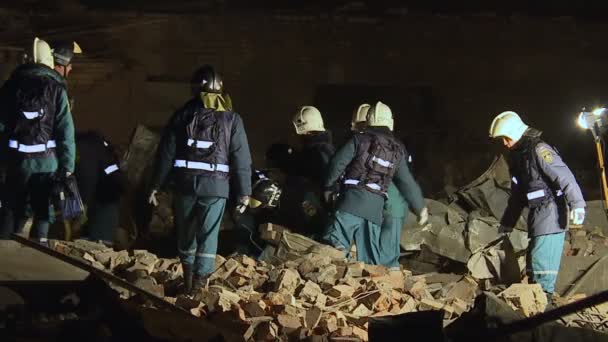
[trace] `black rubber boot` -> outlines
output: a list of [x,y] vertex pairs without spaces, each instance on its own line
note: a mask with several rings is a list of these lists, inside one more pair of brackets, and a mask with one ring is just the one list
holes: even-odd
[[194,275],[193,281],[192,284],[192,295],[195,296],[199,293],[201,289],[207,285],[208,275]]
[[191,264],[188,264],[182,263],[183,272],[184,286],[184,293],[187,295],[191,295],[192,291],[193,283],[193,268]]

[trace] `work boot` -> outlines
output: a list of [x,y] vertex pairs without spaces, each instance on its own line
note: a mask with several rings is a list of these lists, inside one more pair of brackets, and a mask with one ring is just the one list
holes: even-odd
[[200,291],[202,288],[207,286],[207,280],[208,282],[209,275],[199,275],[195,274],[192,283],[192,295],[195,296],[200,293]]
[[547,299],[547,305],[545,309],[545,312],[547,312],[557,308],[558,307],[557,303],[557,299],[555,295],[554,294],[546,293],[545,292]]
[[187,295],[191,295],[192,291],[193,279],[193,268],[191,264],[188,264],[182,263],[183,272],[184,286],[184,293]]

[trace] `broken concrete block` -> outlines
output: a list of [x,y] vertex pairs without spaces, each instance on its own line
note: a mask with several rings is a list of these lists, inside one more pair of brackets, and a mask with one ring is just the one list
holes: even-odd
[[279,333],[279,329],[277,325],[273,322],[261,322],[255,332],[255,341],[276,341],[280,339],[278,339]]
[[315,302],[318,295],[322,293],[322,291],[320,287],[315,283],[308,280],[300,291],[299,294],[299,298],[303,299],[304,301],[311,302]]
[[363,272],[363,276],[368,276],[373,278],[376,277],[380,277],[384,276],[388,274],[388,270],[385,266],[381,265],[373,265],[365,264],[364,267]]
[[461,316],[463,313],[468,311],[468,304],[462,300],[458,298],[456,298],[452,301],[451,305],[456,315]]
[[351,336],[353,335],[353,331],[352,327],[347,326],[345,327],[340,327],[336,330],[332,336],[337,336],[346,337]]
[[319,294],[315,302],[315,306],[317,306],[321,308],[325,308],[327,303],[327,296],[323,294]]
[[238,288],[242,287],[248,284],[248,279],[238,275],[232,275],[234,276],[230,276],[227,280],[227,282],[231,284],[233,287]]
[[250,267],[254,268],[257,266],[257,262],[252,258],[246,255],[240,255],[235,258],[235,260],[238,262],[243,266],[246,267]]
[[310,309],[306,311],[306,313],[304,317],[304,326],[309,329],[311,330],[315,328],[319,323],[323,313],[323,311],[318,307],[315,306]]
[[201,290],[201,294],[200,298],[202,302],[206,305],[210,312],[226,312],[231,311],[232,305],[236,304],[240,301],[240,297],[236,293],[220,288],[205,288]]
[[353,327],[352,325],[352,334],[357,337],[362,341],[365,341],[363,342],[369,341],[369,336],[367,330],[365,330],[354,325]]
[[399,313],[401,314],[405,313],[416,312],[417,310],[418,303],[417,302],[413,297],[409,297],[401,307]]
[[267,306],[264,301],[258,301],[246,303],[243,307],[244,311],[251,317],[261,317],[266,315],[266,310]]
[[281,332],[286,334],[290,334],[292,333],[302,326],[300,317],[294,316],[293,316],[285,314],[281,314],[277,316],[277,320],[278,324],[281,328]]
[[332,314],[329,314],[321,319],[319,326],[325,328],[328,333],[332,333],[338,329],[337,320],[336,316]]
[[420,301],[424,299],[432,299],[433,297],[428,290],[424,281],[418,281],[408,290],[409,294],[413,296],[416,300]]
[[107,250],[105,251],[95,251],[91,252],[91,253],[99,263],[103,264],[104,266],[109,267],[111,258],[116,252],[112,250]]
[[280,291],[282,292],[269,292],[266,296],[266,297],[270,302],[273,305],[294,305],[296,301],[294,296],[291,294],[284,291]]
[[94,257],[88,253],[84,253],[83,258],[83,259],[87,261],[94,267],[98,269],[103,270],[105,269],[105,266],[101,263]]
[[444,308],[445,304],[442,302],[437,300],[426,298],[425,298],[420,301],[418,308],[421,311],[437,310],[441,310]]
[[154,278],[150,277],[143,277],[136,279],[132,284],[142,289],[159,297],[163,298],[164,296],[164,289],[162,285],[160,285],[156,284],[156,282]]
[[235,274],[244,278],[249,279],[253,278],[256,272],[254,267],[252,266],[248,266],[246,267],[242,265],[239,265],[234,272]]
[[337,268],[334,264],[331,264],[320,267],[319,271],[307,274],[305,278],[316,283],[325,289],[329,288],[336,284],[337,280]]
[[220,268],[213,273],[209,279],[211,280],[218,279],[227,279],[237,268],[240,265],[236,260],[232,259],[228,259]]
[[363,304],[359,304],[351,313],[356,316],[361,317],[365,317],[369,316],[373,314],[373,311],[369,309]]
[[547,298],[540,284],[514,284],[498,295],[498,296],[503,299],[514,309],[522,313],[527,317],[529,317],[544,312],[547,305]]
[[347,265],[346,273],[345,273],[344,277],[349,278],[347,277],[355,278],[362,277],[365,264],[361,262],[352,262]]
[[472,302],[475,297],[476,297],[476,293],[478,286],[477,282],[472,279],[468,277],[464,277],[463,279],[459,281],[450,289],[446,295],[446,300],[453,300],[457,298],[466,302]]
[[110,270],[114,271],[127,265],[131,263],[131,258],[126,250],[122,250],[124,251],[117,252],[110,257]]
[[350,297],[354,294],[355,290],[354,288],[348,285],[342,284],[344,285],[336,285],[330,289],[327,293],[330,296],[336,298],[346,297]]
[[288,292],[293,293],[295,291],[302,281],[299,275],[296,271],[289,269],[283,269],[280,273],[278,278],[276,282],[275,281],[274,291],[278,291],[284,288]]

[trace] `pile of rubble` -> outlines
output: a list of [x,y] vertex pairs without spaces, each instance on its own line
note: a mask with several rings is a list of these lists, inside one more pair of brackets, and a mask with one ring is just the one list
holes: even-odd
[[[296,257],[292,250],[292,255],[276,264],[260,261],[241,255],[225,259],[219,255],[216,260],[216,270],[210,278],[206,287],[191,297],[180,295],[181,277],[181,265],[177,259],[163,259],[145,251],[137,250],[130,254],[126,251],[116,252],[102,245],[80,240],[73,242],[54,241],[52,246],[56,251],[85,260],[97,268],[111,272],[160,297],[191,312],[194,316],[203,317],[221,326],[229,326],[232,331],[237,331],[247,340],[274,340],[278,338],[304,339],[314,336],[353,337],[367,341],[368,318],[427,310],[443,310],[445,325],[470,309],[478,290],[476,281],[467,276],[436,273],[414,276],[409,271],[389,271],[383,266],[368,265],[343,258],[340,252],[328,246],[314,244],[304,253]],[[117,289],[125,300],[133,295],[123,289]],[[283,248],[278,245],[277,252]]]

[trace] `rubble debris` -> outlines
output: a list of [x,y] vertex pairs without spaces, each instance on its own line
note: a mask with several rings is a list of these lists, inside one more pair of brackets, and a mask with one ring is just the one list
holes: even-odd
[[[283,229],[271,261],[257,260],[241,255],[225,258],[217,256],[216,268],[205,287],[192,297],[178,295],[177,287],[181,282],[181,265],[178,259],[163,259],[144,251],[115,252],[110,249],[70,242],[53,242],[52,247],[63,253],[78,257],[126,279],[166,300],[183,308],[194,316],[231,327],[245,339],[256,340],[297,339],[320,340],[366,340],[369,318],[439,310],[445,326],[470,311],[480,290],[488,287],[487,280],[477,277],[475,272],[469,275],[463,274],[433,273],[414,275],[408,270],[390,271],[386,268],[348,260],[328,252],[333,249]],[[509,306],[527,316],[542,312],[548,303],[539,285],[515,284],[499,294]],[[491,276],[496,277],[496,262],[503,263],[505,251],[499,248],[501,241],[495,241],[477,253]],[[601,329],[605,316],[593,310],[580,317],[569,317],[565,324]],[[117,289],[123,298],[130,298],[131,293]],[[465,226],[452,214],[451,223]]]
[[[84,250],[72,242],[58,242],[54,249],[82,258],[86,255],[90,262],[96,262],[118,275],[132,277],[136,285],[187,310],[194,316],[212,320],[219,315],[232,315],[230,320],[221,319],[223,323],[239,325],[234,329],[253,339],[300,338],[304,339],[320,336],[333,339],[367,340],[367,318],[430,309],[443,309],[447,318],[457,317],[469,308],[472,297],[469,293],[475,289],[469,282],[468,278],[434,275],[428,278],[436,285],[428,285],[424,276],[413,276],[409,271],[390,271],[386,268],[351,261],[326,253],[331,247],[309,242],[306,238],[283,230],[279,243],[290,242],[283,250],[288,257],[276,265],[243,256],[237,256],[225,259],[219,257],[216,261],[216,270],[210,278],[208,284],[192,297],[179,296],[170,298],[167,286],[181,278],[181,266],[178,259],[163,259],[144,251],[126,252],[111,252],[106,249],[95,253]],[[466,299],[456,303],[459,308],[453,308],[455,300],[445,295],[466,292]],[[452,292],[439,290],[443,285],[452,287]],[[434,288],[433,295],[428,288]]]
[[514,284],[498,295],[501,299],[505,300],[513,309],[521,312],[524,316],[528,317],[544,312],[547,305],[547,298],[540,285],[541,284]]

